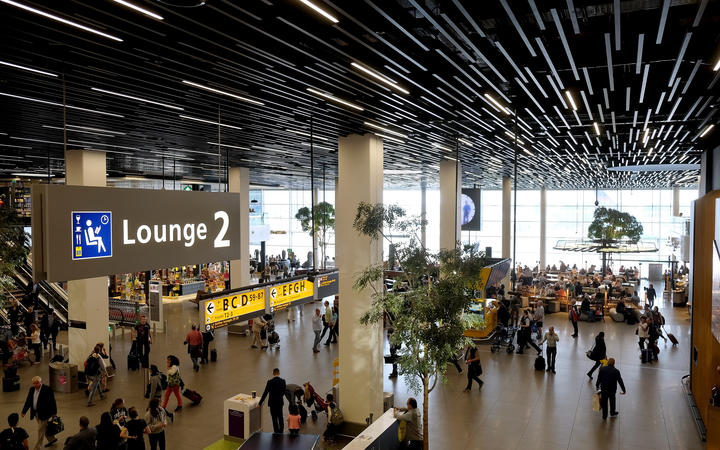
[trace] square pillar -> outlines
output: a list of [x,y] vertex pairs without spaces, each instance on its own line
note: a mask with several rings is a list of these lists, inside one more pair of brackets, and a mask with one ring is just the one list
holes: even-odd
[[230,288],[234,289],[239,287],[248,286],[250,282],[249,240],[250,236],[249,223],[249,169],[244,167],[229,168],[228,182],[229,188],[229,192],[240,193],[240,210],[241,214],[240,221],[240,250],[241,260],[230,260]]
[[[109,334],[108,328],[109,317],[108,276],[77,280],[68,280],[68,317],[71,324],[68,330],[69,356],[69,363],[78,365],[78,369],[82,371],[85,358],[90,354],[96,343],[103,342],[108,348]],[[83,150],[70,150],[65,152],[66,185],[106,187],[106,152]]]
[[439,169],[440,193],[440,248],[448,250],[455,248],[460,237],[461,223],[461,188],[462,184],[461,167],[460,163],[454,160],[444,159],[440,161]]
[[350,423],[365,426],[365,420],[371,412],[376,419],[382,414],[383,394],[383,333],[382,324],[360,325],[360,318],[372,305],[370,288],[360,292],[354,289],[356,275],[369,266],[383,264],[383,244],[381,240],[371,241],[369,237],[362,236],[352,227],[359,203],[364,202],[372,204],[383,203],[383,144],[381,138],[370,135],[351,135],[339,138],[338,153],[338,168],[339,182],[336,189],[336,259],[339,269],[339,316],[341,332],[339,336],[339,368],[340,386],[339,403],[346,421]]

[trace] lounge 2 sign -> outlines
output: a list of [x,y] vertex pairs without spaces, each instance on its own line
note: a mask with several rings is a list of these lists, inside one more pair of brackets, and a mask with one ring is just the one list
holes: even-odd
[[[35,280],[62,281],[184,265],[236,259],[240,259],[240,196],[234,193],[189,192],[52,185],[35,185],[33,189],[33,266]],[[249,239],[246,231],[243,238]]]

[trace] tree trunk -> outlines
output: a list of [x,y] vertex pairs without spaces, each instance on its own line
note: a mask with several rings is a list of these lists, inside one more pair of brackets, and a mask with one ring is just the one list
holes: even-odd
[[423,401],[423,450],[429,450],[429,433],[428,426],[429,396],[429,375],[426,373],[423,379],[423,392],[424,396]]

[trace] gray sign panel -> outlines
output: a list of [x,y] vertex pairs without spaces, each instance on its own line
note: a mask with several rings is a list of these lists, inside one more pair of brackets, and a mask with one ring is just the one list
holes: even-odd
[[33,266],[35,280],[61,281],[217,261],[240,259],[240,198],[238,193],[217,193],[130,189],[52,185],[34,185],[33,190],[32,216],[33,226]]

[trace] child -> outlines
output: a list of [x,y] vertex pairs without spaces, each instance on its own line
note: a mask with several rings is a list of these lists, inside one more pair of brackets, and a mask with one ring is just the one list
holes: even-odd
[[297,405],[291,404],[289,406],[288,427],[291,435],[298,435],[300,427],[301,419]]

